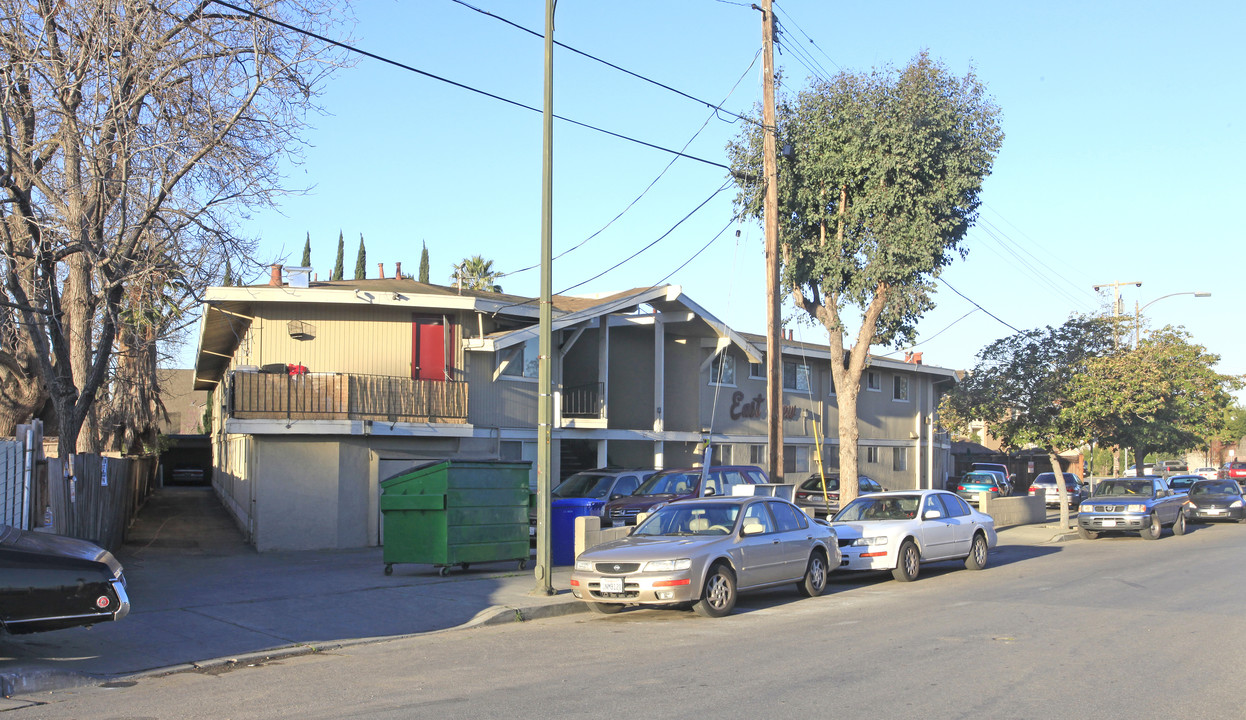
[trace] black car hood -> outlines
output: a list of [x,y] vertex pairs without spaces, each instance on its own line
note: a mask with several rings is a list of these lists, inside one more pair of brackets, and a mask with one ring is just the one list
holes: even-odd
[[1228,504],[1242,499],[1242,496],[1235,494],[1199,494],[1195,496],[1187,496],[1188,501],[1196,505],[1213,504]]
[[111,553],[88,541],[53,534],[25,531],[6,525],[0,525],[0,547],[36,554],[83,560],[106,564],[115,576],[121,571],[121,565]]

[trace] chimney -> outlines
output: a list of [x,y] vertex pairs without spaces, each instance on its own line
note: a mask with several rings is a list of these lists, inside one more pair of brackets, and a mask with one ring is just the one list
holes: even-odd
[[401,268],[401,263],[396,261],[395,266],[395,279],[402,279]]
[[280,287],[283,285],[282,278],[282,272],[283,266],[279,264],[271,265],[271,272],[269,286]]
[[913,354],[913,363],[918,365],[922,365],[922,358],[923,352],[917,352]]
[[385,279],[383,263],[378,263],[378,274],[380,279]]

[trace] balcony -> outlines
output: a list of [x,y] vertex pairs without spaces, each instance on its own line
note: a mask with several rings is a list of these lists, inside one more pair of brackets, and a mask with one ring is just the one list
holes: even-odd
[[466,382],[419,380],[399,377],[329,373],[318,373],[294,375],[251,372],[233,372],[228,376],[228,416],[239,419],[325,420],[370,420],[388,422],[439,423],[467,423],[468,389]]
[[561,391],[561,413],[564,418],[579,419],[602,419],[603,410],[604,384],[599,382],[580,385],[563,387]]

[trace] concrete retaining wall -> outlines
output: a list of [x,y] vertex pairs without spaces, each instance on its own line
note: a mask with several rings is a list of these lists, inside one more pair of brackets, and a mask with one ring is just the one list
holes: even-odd
[[[574,552],[577,557],[582,551],[597,545],[627,536],[635,526],[628,526],[602,529],[600,517],[594,516],[581,516],[575,518],[575,531]],[[637,525],[644,518],[643,514],[637,518]]]
[[995,529],[1018,525],[1042,523],[1046,521],[1047,515],[1044,493],[1039,492],[1035,495],[1029,496],[1006,497],[991,499],[984,493],[981,497],[978,508],[981,512],[993,516]]

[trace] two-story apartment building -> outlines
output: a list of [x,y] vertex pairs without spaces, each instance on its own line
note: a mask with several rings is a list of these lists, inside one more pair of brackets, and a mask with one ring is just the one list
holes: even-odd
[[[213,487],[258,550],[362,547],[380,543],[379,481],[418,462],[443,459],[533,460],[536,456],[538,304],[533,298],[464,290],[400,279],[311,282],[305,269],[295,268],[261,286],[211,288],[206,295],[197,355],[195,389],[212,391]],[[695,464],[707,439],[715,449],[714,462],[759,463],[766,451],[762,340],[735,332],[672,285],[596,297],[555,297],[553,317],[554,477],[597,466],[674,467]],[[948,442],[930,424],[939,396],[955,378],[951,370],[874,358],[860,399],[861,471],[893,488],[941,484],[948,465]],[[827,348],[788,341],[784,347],[784,427],[789,480],[816,469],[817,446],[833,469],[838,456],[836,415]]]

